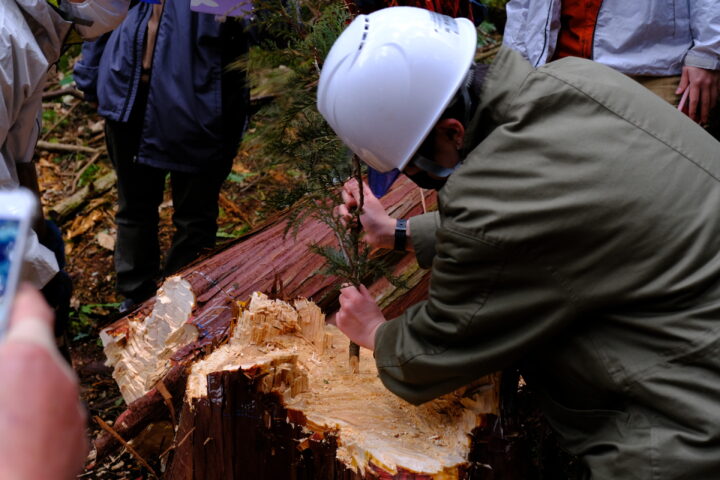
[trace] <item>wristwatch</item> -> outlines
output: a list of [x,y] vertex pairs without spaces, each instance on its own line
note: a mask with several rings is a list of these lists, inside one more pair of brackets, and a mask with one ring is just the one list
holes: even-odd
[[406,244],[407,238],[407,219],[397,219],[394,237],[394,250],[401,251],[405,251]]

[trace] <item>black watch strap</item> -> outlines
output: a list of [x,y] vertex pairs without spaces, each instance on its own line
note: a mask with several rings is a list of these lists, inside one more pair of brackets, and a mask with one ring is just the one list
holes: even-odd
[[407,240],[407,219],[397,219],[394,237],[394,250],[405,251]]

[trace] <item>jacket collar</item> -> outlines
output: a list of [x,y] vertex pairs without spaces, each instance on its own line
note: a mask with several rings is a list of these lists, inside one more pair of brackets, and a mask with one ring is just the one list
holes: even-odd
[[471,151],[499,124],[503,123],[510,105],[513,101],[527,77],[535,69],[517,52],[505,46],[500,49],[488,71],[482,84],[477,108],[471,120],[468,128],[464,146],[465,151]]
[[52,9],[45,0],[14,0],[17,5],[20,9],[37,42],[49,64],[55,63],[59,58],[63,42],[71,27],[71,23],[62,19],[59,14]]

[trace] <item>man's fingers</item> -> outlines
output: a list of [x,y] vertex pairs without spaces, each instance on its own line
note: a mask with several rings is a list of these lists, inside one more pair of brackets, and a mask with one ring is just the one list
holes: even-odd
[[357,206],[357,201],[355,193],[358,190],[354,190],[347,188],[347,184],[343,189],[341,193],[342,201],[346,206],[351,207]]
[[361,284],[359,289],[359,293],[364,297],[370,300],[374,300],[371,295],[367,287],[363,284]]
[[708,122],[711,107],[710,96],[708,91],[704,91],[701,100],[701,112],[700,123],[704,125]]
[[371,196],[374,198],[375,198],[373,193],[367,182],[364,181],[363,184],[363,189],[365,197]]
[[689,76],[688,72],[686,68],[683,68],[680,81],[677,89],[676,90],[676,95],[680,95],[683,94],[689,83]]
[[[339,302],[342,308],[351,311],[357,311],[362,305],[366,301],[365,297],[369,298],[369,293],[366,295],[361,292],[357,287],[350,285],[341,288],[341,293],[339,298]],[[362,285],[361,288],[365,288]]]
[[347,220],[349,216],[349,212],[348,208],[344,205],[341,205],[336,208],[336,215],[342,218],[343,219]]
[[335,318],[335,325],[342,330],[345,324],[345,316],[343,308],[341,306],[341,309],[336,313]]
[[697,112],[699,104],[699,88],[692,86],[690,90],[689,99],[689,115],[691,119],[697,122],[698,118]]

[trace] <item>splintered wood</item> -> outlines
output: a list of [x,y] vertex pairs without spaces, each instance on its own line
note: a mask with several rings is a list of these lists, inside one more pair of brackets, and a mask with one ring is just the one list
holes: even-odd
[[129,404],[147,393],[167,374],[171,367],[171,356],[180,348],[198,339],[198,329],[188,321],[195,305],[195,297],[189,283],[180,276],[168,278],[158,292],[152,313],[141,320],[130,321],[121,328],[102,331],[101,335],[108,366],[113,367],[113,376],[119,387],[125,402]]
[[[176,451],[174,461],[169,470],[169,478],[278,478],[280,470],[251,471],[250,460],[241,460],[253,447],[231,437],[247,434],[248,424],[257,429],[275,430],[271,458],[301,465],[293,456],[281,457],[279,452],[285,447],[277,438],[284,425],[291,424],[293,449],[301,452],[315,443],[332,444],[333,471],[345,469],[357,473],[357,478],[390,478],[401,473],[403,478],[466,479],[472,430],[483,425],[485,414],[497,414],[498,394],[494,377],[421,406],[408,404],[388,391],[379,380],[372,354],[362,349],[359,374],[350,373],[347,362],[348,339],[336,328],[327,324],[319,308],[307,300],[297,300],[291,305],[256,292],[242,313],[228,342],[191,367],[178,436],[187,438],[184,446]],[[220,465],[207,459],[217,447],[225,452]],[[262,398],[275,398],[280,405],[261,407]],[[312,473],[308,478],[352,478]],[[243,399],[238,391],[254,391]],[[230,465],[227,456],[244,465]],[[229,429],[236,433],[220,432],[216,429]],[[288,470],[287,477],[299,475]],[[246,473],[237,477],[238,468]],[[262,456],[261,451],[249,456]],[[320,455],[316,450],[314,463]]]

